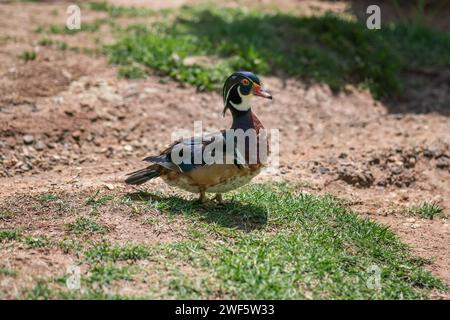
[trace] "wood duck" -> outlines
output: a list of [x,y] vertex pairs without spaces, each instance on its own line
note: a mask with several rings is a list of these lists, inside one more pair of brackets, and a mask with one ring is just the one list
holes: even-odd
[[[130,173],[125,182],[132,185],[139,185],[153,178],[160,177],[168,184],[191,192],[200,194],[199,201],[203,203],[207,200],[206,193],[216,193],[215,200],[222,204],[222,194],[242,186],[246,184],[259,173],[265,164],[260,157],[260,148],[265,148],[269,152],[267,139],[262,139],[261,134],[263,126],[251,109],[250,103],[253,96],[259,96],[265,98],[272,99],[271,95],[264,90],[258,77],[249,71],[240,71],[232,74],[226,79],[223,89],[223,98],[224,104],[223,115],[225,116],[227,110],[231,111],[233,121],[230,129],[207,135],[199,138],[194,137],[184,140],[178,140],[172,144],[158,156],[149,156],[143,160],[152,164],[143,169]],[[232,143],[232,148],[228,148],[225,142],[237,142],[236,137],[229,136],[237,132],[252,133],[256,134],[256,139],[252,139],[245,135],[243,147],[238,148]],[[256,157],[252,157],[252,152],[256,152]],[[206,159],[207,155],[215,160]]]

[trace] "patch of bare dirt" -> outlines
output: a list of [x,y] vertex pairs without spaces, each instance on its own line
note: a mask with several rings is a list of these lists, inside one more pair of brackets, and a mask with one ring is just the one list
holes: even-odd
[[45,97],[54,96],[67,88],[72,81],[89,72],[95,72],[95,66],[87,65],[86,56],[82,55],[71,55],[70,59],[65,58],[63,53],[59,52],[50,52],[47,50],[41,50],[35,60],[17,64],[16,67],[12,67],[4,74],[0,83],[0,91],[1,95],[0,102],[2,106],[2,110],[10,111],[14,106],[25,104],[32,105],[37,97]]
[[8,246],[2,246],[0,253],[0,267],[15,271],[15,276],[0,276],[0,297],[3,299],[17,299],[18,297],[27,298],[27,293],[40,282],[57,275],[63,276],[68,266],[74,264],[75,259],[63,253],[57,249],[44,248],[36,249],[30,249],[23,246],[17,246],[12,244]]
[[429,265],[429,269],[435,274],[448,283],[450,282],[450,260],[439,253],[447,250],[450,245],[450,224],[448,220],[439,219],[435,220],[428,220],[415,217],[407,217],[401,216],[389,215],[377,217],[377,220],[387,225],[405,241],[412,249],[417,256],[429,259],[433,262]]

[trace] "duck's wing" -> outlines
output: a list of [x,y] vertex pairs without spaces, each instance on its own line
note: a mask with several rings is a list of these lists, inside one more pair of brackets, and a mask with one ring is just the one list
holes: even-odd
[[219,163],[234,163],[240,167],[245,166],[245,158],[236,147],[231,150],[227,150],[226,145],[226,130],[221,131],[205,135],[202,137],[193,137],[186,139],[177,141],[172,144],[158,156],[150,156],[144,159],[144,161],[157,164],[167,169],[182,173],[191,171],[201,167]]

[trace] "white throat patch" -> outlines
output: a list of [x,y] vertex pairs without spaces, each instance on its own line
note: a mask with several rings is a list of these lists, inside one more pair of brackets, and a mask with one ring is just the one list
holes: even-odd
[[[247,95],[242,95],[240,91],[240,87],[238,87],[238,93],[241,98],[241,102],[242,101],[240,104],[236,104],[231,101],[230,102],[230,103],[236,110],[241,111],[248,111],[250,108],[250,100],[252,96],[251,94]],[[231,87],[230,90],[231,92]]]

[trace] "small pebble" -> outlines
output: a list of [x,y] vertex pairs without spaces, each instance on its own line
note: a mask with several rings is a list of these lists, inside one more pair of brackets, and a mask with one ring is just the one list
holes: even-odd
[[124,150],[129,152],[133,151],[133,147],[130,145],[125,145],[123,148]]
[[25,135],[23,138],[23,142],[27,145],[29,145],[33,143],[34,141],[34,137],[31,135]]
[[114,186],[111,184],[106,184],[105,187],[109,190],[114,190]]
[[35,148],[34,146],[35,150],[40,151],[44,150],[46,146],[42,141],[38,141],[35,146]]

